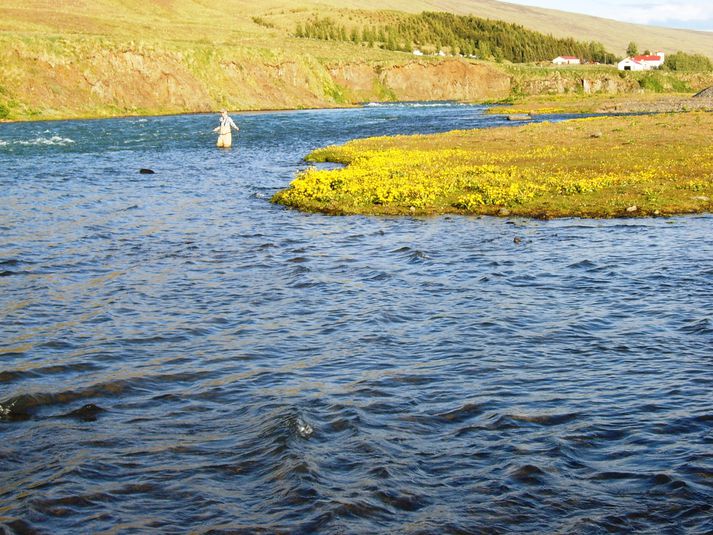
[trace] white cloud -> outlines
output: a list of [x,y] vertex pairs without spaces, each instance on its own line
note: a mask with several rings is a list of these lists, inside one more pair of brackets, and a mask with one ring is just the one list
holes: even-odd
[[642,5],[624,5],[615,18],[622,20],[628,20],[632,22],[644,24],[649,24],[677,22],[695,22],[713,19],[713,4],[709,3],[680,2],[669,2],[669,3]]
[[529,5],[580,13],[629,22],[675,27],[683,27],[703,29],[711,28],[713,24],[713,2],[709,0],[675,0],[671,1],[659,0],[628,0],[623,3],[607,0],[502,0],[512,3]]

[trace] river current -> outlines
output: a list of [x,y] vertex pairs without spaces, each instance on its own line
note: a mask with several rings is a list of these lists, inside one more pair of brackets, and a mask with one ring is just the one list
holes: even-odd
[[416,218],[338,217],[301,213],[268,203],[272,194],[290,183],[310,149],[356,137],[496,126],[504,122],[477,106],[413,103],[338,110],[233,115],[242,130],[232,151],[214,148],[217,115],[9,124],[0,125],[0,533],[620,533],[713,533],[713,216],[646,219],[536,221],[506,218],[446,217]]

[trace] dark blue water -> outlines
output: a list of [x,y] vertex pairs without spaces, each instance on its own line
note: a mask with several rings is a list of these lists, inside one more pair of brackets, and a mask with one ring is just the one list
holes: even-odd
[[599,221],[451,217],[421,218],[333,217],[300,213],[269,204],[270,195],[290,182],[309,149],[359,136],[436,131],[497,125],[480,107],[395,105],[351,110],[314,111],[234,116],[242,129],[237,149],[222,152],[213,147],[217,115],[0,125],[0,533],[712,533],[713,521],[713,216]]

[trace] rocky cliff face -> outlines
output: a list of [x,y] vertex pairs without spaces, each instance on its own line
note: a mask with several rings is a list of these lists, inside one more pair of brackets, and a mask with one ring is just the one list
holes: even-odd
[[632,78],[621,79],[614,70],[611,74],[599,74],[587,77],[577,76],[564,76],[558,71],[554,71],[546,76],[534,76],[520,80],[517,84],[518,91],[527,95],[560,94],[579,92],[587,94],[604,93],[613,94],[634,92],[640,88],[638,82]]
[[181,54],[161,51],[148,51],[137,49],[104,49],[100,48],[83,50],[69,49],[64,53],[33,49],[19,44],[9,52],[0,55],[0,66],[8,75],[4,83],[8,107],[19,117],[47,118],[114,115],[133,112],[158,111],[166,113],[199,110],[212,100],[209,93],[190,71]]
[[383,98],[385,94],[399,100],[477,100],[506,97],[510,91],[510,78],[501,72],[488,66],[455,60],[448,60],[436,63],[413,61],[384,68],[375,69],[367,65],[355,65],[349,64],[330,68],[330,74],[337,85],[345,88],[360,101]]

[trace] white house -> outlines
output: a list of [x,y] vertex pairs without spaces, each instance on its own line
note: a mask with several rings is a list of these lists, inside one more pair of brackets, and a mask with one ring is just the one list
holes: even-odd
[[664,53],[659,51],[654,55],[639,55],[627,58],[618,63],[618,70],[624,71],[627,70],[638,71],[656,69],[660,68],[664,64],[665,58]]
[[414,49],[412,53],[417,56],[422,56],[424,55],[423,52],[418,49]]
[[552,63],[556,65],[577,65],[581,64],[580,58],[573,56],[559,56],[553,59]]

